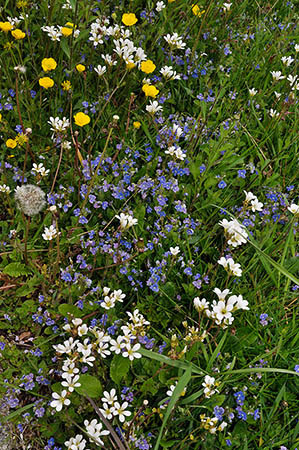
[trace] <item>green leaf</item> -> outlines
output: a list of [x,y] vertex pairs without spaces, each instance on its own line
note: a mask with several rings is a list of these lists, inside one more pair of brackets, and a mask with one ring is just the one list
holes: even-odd
[[174,390],[169,402],[163,421],[156,444],[154,450],[158,450],[160,445],[160,443],[165,426],[173,408],[180,397],[182,392],[189,382],[191,378],[192,370],[190,366],[185,372],[181,378],[179,380]]
[[170,358],[166,356],[158,354],[158,353],[141,348],[139,351],[142,355],[147,357],[161,362],[162,363],[179,368],[187,370],[191,367],[192,372],[200,375],[204,375],[204,372],[197,366],[191,363],[178,360],[173,360]]
[[82,374],[84,375],[81,375],[78,382],[82,384],[81,385],[80,387],[75,388],[75,391],[79,394],[84,396],[88,396],[92,398],[97,398],[101,396],[102,392],[102,386],[99,380],[95,377],[87,374]]
[[130,362],[129,358],[124,358],[121,354],[117,355],[115,354],[112,360],[110,367],[110,375],[112,379],[116,384],[120,384],[120,381],[125,377],[129,370],[130,366]]
[[3,273],[4,273],[12,277],[18,277],[23,275],[27,275],[31,273],[31,269],[25,265],[21,263],[17,262],[13,262],[9,264],[3,269]]
[[8,421],[15,417],[16,417],[26,411],[32,408],[35,404],[36,403],[32,403],[30,404],[25,406],[21,408],[20,408],[8,415],[3,418],[1,418],[1,421],[7,422]]
[[68,314],[72,314],[73,316],[77,318],[81,316],[82,315],[82,311],[80,309],[73,305],[69,304],[60,304],[58,308],[59,313],[63,316],[67,318]]
[[60,45],[63,51],[66,55],[69,60],[70,58],[70,51],[67,41],[67,39],[62,39],[61,41],[61,45]]

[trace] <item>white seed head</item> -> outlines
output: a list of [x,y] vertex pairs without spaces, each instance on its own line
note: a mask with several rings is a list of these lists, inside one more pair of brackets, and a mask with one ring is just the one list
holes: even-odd
[[46,194],[37,186],[28,184],[29,185],[24,185],[16,188],[15,193],[15,200],[19,209],[25,214],[32,217],[40,212],[44,208],[46,204],[45,197]]

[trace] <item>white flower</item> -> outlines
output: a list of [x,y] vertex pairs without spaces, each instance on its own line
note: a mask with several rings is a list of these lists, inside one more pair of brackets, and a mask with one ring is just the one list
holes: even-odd
[[63,367],[62,365],[62,372],[63,370],[62,377],[62,378],[66,379],[70,376],[72,377],[79,373],[79,369],[75,367],[75,364],[70,360],[66,360],[70,362],[66,362],[65,360]]
[[142,356],[138,351],[140,348],[141,347],[139,343],[136,344],[132,347],[130,343],[126,343],[125,347],[125,351],[122,354],[123,357],[129,357],[129,358],[132,362],[134,359],[135,358],[141,358]]
[[95,69],[94,67],[95,72],[100,76],[101,76],[105,73],[107,69],[106,70],[106,66],[104,66],[98,65]]
[[171,47],[179,49],[182,49],[186,47],[186,43],[183,43],[182,38],[182,37],[177,34],[179,33],[173,33],[173,35],[168,34],[165,36],[164,37],[165,40]]
[[117,401],[114,405],[115,410],[113,412],[114,416],[119,416],[120,423],[125,421],[125,416],[130,416],[131,414],[131,412],[127,410],[126,409],[128,405],[128,402],[124,402],[120,407],[120,405]]
[[68,440],[70,441],[66,441],[64,444],[67,448],[69,450],[84,450],[86,445],[86,441],[87,440],[83,439],[83,436],[78,434],[76,437],[73,437]]
[[165,66],[161,68],[160,72],[165,79],[169,80],[173,80],[180,79],[181,77],[181,76],[177,74],[175,70],[174,71],[172,66]]
[[281,97],[281,93],[279,93],[275,91],[274,92],[274,93],[277,99],[279,99]]
[[53,118],[54,117],[50,117],[49,121],[46,123],[49,123],[51,126],[51,130],[58,133],[62,133],[66,131],[66,129],[70,126],[70,122],[68,118],[67,120],[66,117],[63,117],[63,119],[59,119],[59,117]]
[[248,301],[243,299],[242,295],[236,296],[237,295],[232,295],[234,296],[229,297],[228,301],[234,304],[234,309],[236,309],[249,310],[248,305]]
[[120,220],[120,225],[122,229],[126,229],[138,223],[138,220],[130,215],[122,213],[120,215],[116,215],[115,217]]
[[116,396],[116,391],[113,387],[110,392],[106,391],[103,392],[103,396],[101,399],[103,403],[108,403],[108,404],[113,406],[116,401],[118,401],[117,394]]
[[212,389],[214,386],[215,382],[215,378],[208,375],[206,375],[202,384],[202,385],[204,388],[204,394],[206,398],[210,398],[214,393],[219,392],[215,389],[216,390]]
[[155,99],[154,101],[150,101],[150,104],[146,106],[146,111],[150,113],[150,114],[154,114],[158,112],[163,110],[162,106],[159,106],[158,102]]
[[50,170],[46,170],[42,163],[39,163],[38,165],[35,163],[33,163],[32,172],[34,172],[36,175],[39,174],[43,177],[48,175],[49,171]]
[[201,301],[199,298],[200,297],[195,297],[193,301],[195,309],[199,312],[209,308],[209,303],[204,297]]
[[281,60],[285,66],[286,65],[288,68],[291,65],[294,60],[291,56],[288,57],[284,56],[280,58],[282,59]]
[[106,64],[110,65],[108,66],[116,65],[117,63],[117,61],[112,59],[111,55],[108,54],[104,55],[103,54],[101,55]]
[[81,383],[78,382],[79,378],[79,375],[77,375],[73,377],[72,376],[68,374],[66,378],[65,376],[66,381],[64,381],[60,384],[63,384],[61,385],[67,388],[69,392],[73,392],[75,387],[77,387],[81,386]]
[[111,295],[114,299],[116,301],[123,302],[123,300],[126,296],[127,295],[123,293],[121,289],[117,290],[114,290]]
[[80,337],[84,335],[88,332],[88,326],[85,324],[84,324],[78,327],[78,336],[80,336]]
[[294,204],[292,204],[287,208],[291,213],[296,215],[299,214],[299,205],[292,203]]
[[220,300],[217,304],[213,306],[213,312],[219,322],[222,322],[223,319],[229,319],[232,315],[231,311],[233,310],[233,304],[227,302],[227,305],[224,301]]
[[53,346],[57,353],[63,354],[64,353],[68,354],[72,353],[73,350],[76,345],[77,345],[78,341],[79,340],[76,340],[74,341],[73,337],[70,337],[70,338],[63,343],[64,344],[53,345]]
[[42,235],[43,239],[49,241],[53,239],[57,236],[57,232],[56,228],[52,225],[48,228],[49,227],[45,227],[44,232]]
[[253,212],[258,211],[262,211],[263,205],[263,203],[259,202],[257,198],[251,201],[251,208]]
[[120,336],[117,337],[117,340],[111,339],[110,344],[111,345],[110,348],[111,351],[117,354],[121,353],[121,350],[125,347],[124,338],[124,337],[120,335]]
[[80,341],[77,345],[77,350],[81,353],[85,355],[83,356],[89,356],[91,353],[92,349],[92,345],[89,340],[89,338],[85,338],[83,345]]
[[292,85],[296,82],[297,78],[297,75],[293,76],[292,75],[288,75],[287,80],[289,81],[290,85],[290,86],[294,86]]
[[273,80],[278,81],[285,78],[286,77],[281,75],[281,71],[271,71],[270,73],[272,74]]
[[226,289],[222,291],[218,288],[216,288],[212,291],[215,292],[218,297],[218,299],[223,301],[224,299],[225,301],[225,297],[230,293],[229,289]]
[[223,7],[224,12],[226,12],[230,10],[232,3],[225,3],[224,2]]
[[295,44],[294,48],[296,53],[298,53],[299,51],[299,44]]
[[66,398],[66,397],[68,393],[66,390],[64,390],[60,393],[62,394],[55,393],[57,392],[52,393],[52,396],[54,400],[50,403],[50,406],[56,409],[58,412],[62,410],[63,405],[69,406],[68,405],[71,403],[69,399]]
[[0,192],[5,192],[3,193],[9,194],[11,191],[11,189],[5,184],[1,185],[0,186]]
[[226,234],[228,238],[228,244],[234,246],[232,247],[236,247],[242,244],[247,242],[248,233],[245,231],[245,227],[239,223],[235,218],[231,221],[227,221],[227,219],[223,219],[219,224],[223,227]]
[[104,358],[105,358],[111,354],[110,350],[108,350],[109,345],[106,343],[100,342],[98,347],[97,350],[101,357]]
[[275,118],[279,117],[280,113],[275,110],[271,108],[269,112],[269,114],[273,119],[273,117]]
[[176,158],[180,160],[184,160],[186,156],[183,152],[179,146],[175,151],[174,153],[175,153]]
[[249,90],[250,97],[251,95],[252,97],[256,95],[258,91],[254,88],[250,89]]
[[90,442],[94,442],[99,445],[104,446],[104,442],[99,438],[102,436],[108,435],[110,432],[107,430],[102,430],[103,426],[103,424],[95,419],[91,421],[85,420],[84,423],[86,430],[89,435],[89,438]]
[[104,409],[100,409],[100,410],[104,417],[108,419],[108,420],[112,419],[115,408],[113,407],[115,406],[111,406],[107,404],[109,403],[104,403],[103,406]]
[[101,308],[102,307],[107,310],[114,308],[115,304],[115,300],[114,297],[110,296],[106,296],[105,295],[104,300],[101,304]]
[[[169,390],[166,392],[167,396],[171,397],[172,396],[178,382],[177,380],[175,384],[170,386]],[[180,395],[183,396],[185,395],[187,388],[185,387]]]
[[161,12],[166,6],[163,1],[158,1],[156,5],[156,8],[155,8],[157,12]]
[[180,250],[178,246],[174,247],[170,247],[170,249],[169,250],[173,257],[174,256],[175,256],[179,254],[180,252]]

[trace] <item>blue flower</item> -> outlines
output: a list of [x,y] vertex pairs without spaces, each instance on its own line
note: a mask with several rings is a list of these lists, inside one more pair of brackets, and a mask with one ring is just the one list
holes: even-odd
[[228,185],[226,184],[223,180],[218,183],[218,188],[223,189]]

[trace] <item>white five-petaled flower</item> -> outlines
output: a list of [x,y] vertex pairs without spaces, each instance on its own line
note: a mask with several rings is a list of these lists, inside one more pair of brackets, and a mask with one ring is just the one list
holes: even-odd
[[121,423],[125,421],[125,416],[127,416],[127,417],[131,415],[131,412],[125,409],[128,407],[128,402],[124,402],[120,407],[120,405],[117,401],[114,405],[114,409],[115,408],[113,412],[114,416],[118,416]]
[[150,101],[150,104],[146,106],[146,111],[151,114],[154,114],[158,112],[163,110],[162,106],[159,106],[158,102],[155,99],[154,101]]
[[69,392],[73,392],[74,390],[74,388],[82,386],[80,385],[82,384],[78,382],[79,378],[79,375],[73,376],[68,374],[66,378],[65,376],[66,381],[64,381],[60,384],[68,389]]
[[256,95],[258,91],[254,88],[250,89],[249,90],[250,97],[251,95],[252,97]]
[[174,256],[178,255],[180,252],[180,250],[178,246],[174,247],[170,247],[169,252],[170,250],[171,255]]
[[199,312],[209,308],[209,302],[204,298],[200,300],[199,297],[195,297],[194,300],[193,299],[195,309]]
[[282,75],[281,72],[282,71],[271,71],[270,73],[272,74],[273,80],[278,81],[285,78],[286,77]]
[[294,203],[292,203],[287,209],[293,214],[298,215],[299,213],[299,205],[298,205]]
[[69,399],[67,398],[66,397],[68,393],[67,390],[64,390],[60,393],[62,394],[55,393],[57,392],[52,393],[52,396],[54,400],[50,403],[50,406],[56,409],[58,412],[62,410],[63,405],[69,406],[68,405],[71,403]]
[[113,406],[118,400],[116,393],[116,391],[113,387],[110,392],[106,391],[103,392],[103,396],[101,399],[103,403],[108,403],[108,404]]
[[123,357],[127,357],[132,361],[136,358],[141,358],[142,356],[138,351],[140,348],[141,347],[139,343],[136,344],[132,346],[131,345],[130,343],[126,343],[125,348],[124,346],[125,351],[122,354]]
[[104,66],[98,65],[95,69],[94,67],[95,72],[100,76],[104,75],[104,73],[105,73],[107,69],[106,70],[106,66]]
[[52,225],[49,226],[51,227],[45,227],[44,232],[42,235],[43,239],[49,241],[53,239],[57,236],[57,232],[56,228]]

